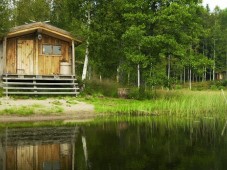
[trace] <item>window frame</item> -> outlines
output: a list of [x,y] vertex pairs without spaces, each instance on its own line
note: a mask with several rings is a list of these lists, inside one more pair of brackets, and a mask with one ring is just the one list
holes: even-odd
[[[41,53],[42,55],[49,56],[62,56],[62,45],[58,44],[53,44],[55,45],[51,44],[42,44]],[[51,46],[51,53],[49,54],[50,53],[46,54],[44,52],[44,46]],[[54,54],[54,46],[59,46],[61,50],[60,49],[61,53],[59,54]]]

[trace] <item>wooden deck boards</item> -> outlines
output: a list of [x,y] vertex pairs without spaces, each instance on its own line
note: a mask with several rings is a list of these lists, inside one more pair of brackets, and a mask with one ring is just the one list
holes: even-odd
[[70,95],[78,95],[79,93],[78,83],[76,81],[75,76],[69,75],[70,76],[63,75],[65,76],[47,75],[18,75],[12,74],[14,75],[3,75],[2,79],[3,89],[6,91],[3,93],[7,95],[12,94],[28,94],[35,95],[52,94],[63,95],[61,94]]

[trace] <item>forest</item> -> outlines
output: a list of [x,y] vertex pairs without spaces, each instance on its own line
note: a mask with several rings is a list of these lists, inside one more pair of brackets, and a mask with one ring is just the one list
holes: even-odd
[[222,80],[227,79],[227,9],[221,10],[218,6],[212,12],[208,6],[202,7],[202,0],[94,0],[0,0],[0,37],[3,37],[11,27],[34,22],[45,22],[71,32],[74,36],[83,41],[81,45],[76,48],[76,71],[78,78],[83,80],[92,78],[103,79],[110,79],[125,85],[142,86],[152,87],[157,86],[169,87],[173,84],[187,84],[190,89],[192,82],[200,82]]

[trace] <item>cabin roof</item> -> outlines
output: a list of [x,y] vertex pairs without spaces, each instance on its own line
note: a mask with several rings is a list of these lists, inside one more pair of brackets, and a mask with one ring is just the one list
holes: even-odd
[[70,33],[70,32],[64,30],[51,25],[43,22],[34,22],[36,23],[32,23],[19,26],[14,27],[10,29],[7,35],[7,38],[10,38],[20,36],[27,34],[36,32],[38,33],[45,34],[61,39],[67,41],[71,41],[73,40],[77,43],[75,44],[80,44],[81,42],[81,41],[73,37]]

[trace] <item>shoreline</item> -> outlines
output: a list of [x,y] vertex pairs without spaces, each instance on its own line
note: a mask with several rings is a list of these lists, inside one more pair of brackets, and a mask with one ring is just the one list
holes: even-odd
[[[57,121],[64,121],[68,122],[72,121],[77,122],[92,121],[96,116],[93,105],[78,101],[77,99],[64,99],[48,98],[43,100],[33,99],[20,99],[6,98],[2,97],[0,100],[0,123],[32,122]],[[25,114],[26,110],[30,110],[31,113]]]
[[38,122],[55,121],[64,121],[65,123],[70,122],[88,122],[94,120],[94,118],[97,116],[93,114],[91,115],[87,115],[83,116],[79,115],[41,115],[23,116],[15,116],[1,115],[0,118],[0,123],[12,123],[29,122]]

